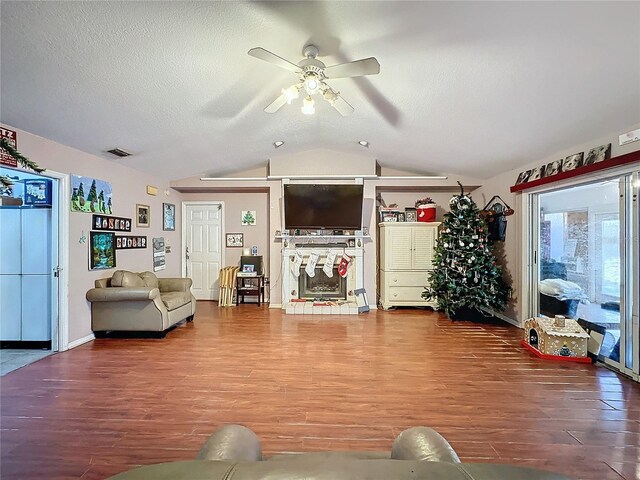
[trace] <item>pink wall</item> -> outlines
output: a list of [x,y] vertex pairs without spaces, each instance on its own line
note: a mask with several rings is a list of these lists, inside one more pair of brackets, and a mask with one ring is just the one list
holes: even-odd
[[[113,191],[113,215],[133,218],[132,235],[146,235],[150,244],[152,237],[164,237],[166,243],[172,246],[172,253],[166,255],[166,270],[157,273],[162,277],[180,276],[180,251],[181,237],[180,231],[181,193],[170,189],[168,182],[161,179],[31,134],[10,126],[5,126],[18,132],[18,148],[20,152],[46,169],[60,173],[94,177],[111,183]],[[91,227],[91,213],[69,212],[69,343],[91,334],[90,304],[85,298],[86,291],[93,287],[96,279],[109,277],[117,269],[137,271],[153,270],[152,249],[117,250],[117,268],[110,270],[88,270],[88,244],[78,242],[83,232],[87,237]],[[176,204],[176,220],[177,230],[172,232],[162,230],[162,202]],[[135,204],[149,205],[151,212],[150,228],[135,228]],[[158,196],[146,195],[146,185],[152,185],[158,188]],[[67,204],[61,208],[70,208]],[[164,194],[168,189],[169,195]],[[130,161],[135,162],[135,157]]]
[[[182,200],[186,202],[193,201],[219,201],[224,202],[224,213],[225,219],[224,232],[229,233],[244,233],[244,248],[249,248],[254,245],[258,245],[258,254],[263,256],[263,260],[265,267],[265,275],[269,276],[270,245],[269,222],[269,192],[212,192],[210,193],[182,193]],[[243,248],[225,248],[225,266],[238,265],[242,254]],[[241,221],[242,211],[256,210],[256,226],[242,226]]]

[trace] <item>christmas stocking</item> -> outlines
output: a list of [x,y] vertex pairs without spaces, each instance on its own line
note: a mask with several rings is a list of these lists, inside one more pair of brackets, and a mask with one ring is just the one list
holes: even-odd
[[291,269],[292,274],[297,278],[298,277],[299,277],[300,272],[300,268],[303,260],[301,252],[297,248],[294,259],[292,260]]
[[343,278],[347,276],[348,267],[350,262],[351,262],[351,257],[345,253],[343,255],[338,267],[338,271],[339,275]]
[[325,262],[323,266],[323,270],[326,275],[329,279],[333,277],[333,266],[335,262],[335,259],[337,255],[335,251],[331,250],[327,254]]
[[315,275],[315,268],[319,257],[318,253],[314,252],[311,252],[308,258],[307,263],[305,269],[306,274],[312,279]]

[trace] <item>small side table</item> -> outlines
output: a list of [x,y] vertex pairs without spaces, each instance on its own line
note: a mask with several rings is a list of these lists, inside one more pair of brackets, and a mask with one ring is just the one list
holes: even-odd
[[[265,279],[264,275],[258,275],[246,276],[239,273],[236,280],[236,304],[245,303],[245,296],[256,296],[258,306],[260,306],[264,300]],[[239,300],[242,296],[242,302]]]

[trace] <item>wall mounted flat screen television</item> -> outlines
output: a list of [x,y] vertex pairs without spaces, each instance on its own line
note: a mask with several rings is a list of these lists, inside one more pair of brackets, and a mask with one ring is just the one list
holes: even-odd
[[363,186],[353,184],[345,185],[331,184],[323,185],[301,184],[285,184],[284,189],[284,203],[285,229],[333,229],[360,230],[362,226]]

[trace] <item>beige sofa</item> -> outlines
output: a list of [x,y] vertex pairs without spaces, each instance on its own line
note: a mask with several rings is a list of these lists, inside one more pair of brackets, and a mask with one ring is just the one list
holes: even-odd
[[111,278],[95,280],[95,287],[87,292],[86,297],[91,304],[92,318],[92,329],[97,337],[104,337],[110,332],[155,332],[157,336],[164,337],[168,329],[182,320],[192,321],[196,310],[196,300],[189,290],[193,281],[189,278],[159,278],[151,272],[136,273],[118,269]]

